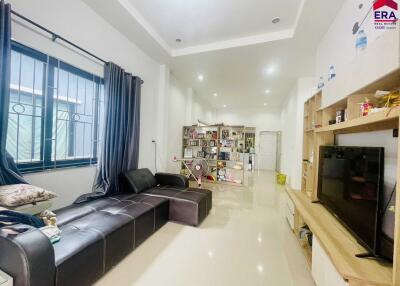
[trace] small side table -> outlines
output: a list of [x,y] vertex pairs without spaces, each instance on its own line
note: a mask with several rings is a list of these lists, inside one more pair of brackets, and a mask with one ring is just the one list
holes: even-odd
[[0,286],[13,286],[13,278],[8,275],[0,270]]

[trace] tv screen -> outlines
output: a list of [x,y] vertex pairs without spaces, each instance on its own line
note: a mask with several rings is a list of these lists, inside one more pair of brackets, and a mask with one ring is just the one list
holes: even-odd
[[383,185],[383,172],[384,148],[368,147],[321,146],[320,151],[318,193],[318,200],[329,210],[355,235],[359,242],[369,250],[373,255],[379,255],[380,215],[381,192]]

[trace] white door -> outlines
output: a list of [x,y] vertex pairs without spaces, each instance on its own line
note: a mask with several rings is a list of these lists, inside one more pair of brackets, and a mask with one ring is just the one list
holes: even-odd
[[259,145],[258,164],[258,169],[263,170],[276,171],[277,155],[277,132],[269,132],[265,131],[260,133]]

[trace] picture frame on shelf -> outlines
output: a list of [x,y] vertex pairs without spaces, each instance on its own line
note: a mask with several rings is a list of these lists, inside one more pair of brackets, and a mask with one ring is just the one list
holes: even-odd
[[184,158],[193,158],[193,149],[189,148],[185,148],[184,151]]
[[221,132],[221,139],[228,139],[230,135],[230,133],[228,129],[223,129]]

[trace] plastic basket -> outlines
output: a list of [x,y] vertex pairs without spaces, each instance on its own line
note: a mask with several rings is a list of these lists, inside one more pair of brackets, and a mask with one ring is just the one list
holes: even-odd
[[281,173],[277,173],[276,177],[277,183],[281,185],[285,185],[286,184],[286,180],[287,176],[286,175]]

